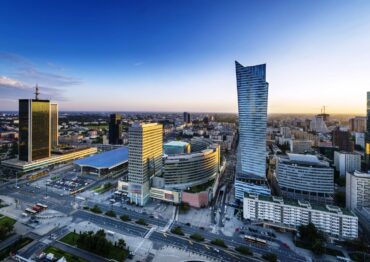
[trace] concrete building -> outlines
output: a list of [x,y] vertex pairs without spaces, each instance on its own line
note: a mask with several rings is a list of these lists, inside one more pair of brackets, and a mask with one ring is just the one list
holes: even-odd
[[332,237],[340,239],[356,239],[358,236],[358,218],[349,210],[330,205],[324,205],[320,206],[312,205],[307,201],[293,201],[288,199],[284,199],[280,197],[258,196],[254,194],[248,194],[246,193],[244,197],[243,206],[243,218],[256,222],[257,221],[269,226],[277,227],[290,230],[296,230],[301,225],[306,225],[312,222],[318,229]]
[[313,141],[309,140],[302,140],[292,139],[290,142],[290,152],[298,154],[302,154],[308,152],[310,152],[312,149]]
[[163,175],[166,188],[184,189],[198,185],[204,184],[211,180],[215,179],[220,169],[220,145],[215,144],[209,148],[197,153],[174,155],[166,157],[164,163]]
[[355,171],[353,172],[346,172],[346,207],[352,210],[366,208],[370,208],[370,173],[363,173],[359,171]]
[[332,142],[333,146],[337,146],[341,152],[342,151],[353,152],[354,150],[354,144],[352,140],[352,136],[350,132],[349,131],[339,127],[338,127],[332,131]]
[[334,151],[334,165],[337,171],[339,172],[340,176],[345,176],[347,172],[353,172],[356,170],[361,170],[361,155],[354,153],[340,151],[336,151],[335,153]]
[[354,132],[353,134],[355,138],[355,145],[361,146],[362,149],[365,149],[365,133]]
[[268,84],[266,81],[266,64],[245,67],[236,61],[236,70],[239,120],[239,142],[237,160],[237,167],[235,183],[235,198],[240,201],[243,201],[244,192],[254,192],[260,194],[270,194],[270,190],[266,187],[266,140],[267,118],[268,92]]
[[349,126],[350,130],[354,132],[358,132],[362,133],[366,131],[366,117],[360,116],[356,116],[356,117],[349,119]]
[[130,201],[142,206],[148,201],[150,193],[150,187],[151,179],[156,175],[160,175],[162,171],[163,134],[163,129],[162,125],[155,123],[146,124],[134,123],[129,129],[129,163],[128,168],[129,172],[128,176],[129,188],[129,195]]
[[321,115],[318,115],[314,116],[310,123],[310,130],[319,133],[328,133],[329,131],[326,124],[323,116]]
[[163,144],[164,154],[169,155],[187,154],[190,153],[191,148],[189,143],[181,141],[173,141]]
[[276,166],[276,177],[283,196],[291,199],[308,200],[317,203],[333,203],[334,187],[334,170],[330,167],[328,162],[318,159],[318,157],[313,155],[287,154],[288,156],[279,157]]

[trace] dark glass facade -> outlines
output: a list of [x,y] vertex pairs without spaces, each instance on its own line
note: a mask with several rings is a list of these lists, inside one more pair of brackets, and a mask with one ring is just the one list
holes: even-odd
[[367,92],[367,128],[365,138],[365,158],[367,169],[370,170],[370,92]]
[[117,114],[112,114],[110,115],[109,130],[109,144],[122,144],[122,138],[121,140],[122,132],[122,127],[121,123],[122,121],[122,117],[120,114],[116,113]]
[[51,128],[50,126],[51,134],[51,146],[53,147],[57,147],[58,143],[58,108],[57,104],[50,104],[50,108],[51,112],[50,111],[51,117],[51,122],[50,120]]
[[29,154],[28,153],[28,149],[29,129],[29,100],[19,100],[19,160],[26,161],[28,161]]
[[50,102],[46,100],[32,100],[32,161],[40,159],[50,157]]

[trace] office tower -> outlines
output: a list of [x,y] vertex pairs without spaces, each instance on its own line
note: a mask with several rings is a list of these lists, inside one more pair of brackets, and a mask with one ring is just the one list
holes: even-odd
[[362,132],[362,133],[366,131],[366,117],[358,116],[355,117],[350,119],[349,122],[349,126],[351,131],[358,132]]
[[151,179],[156,175],[160,175],[162,171],[163,134],[163,129],[162,125],[155,123],[146,124],[134,123],[129,129],[129,160],[128,169],[129,195],[130,201],[139,205],[145,205],[145,204],[149,198],[149,194]]
[[266,64],[244,67],[236,61],[236,70],[239,117],[239,141],[237,161],[237,170],[235,182],[235,197],[242,202],[245,192],[253,192],[259,194],[270,194],[270,190],[266,186],[265,177],[266,179],[266,140],[267,118],[268,88],[268,84],[266,81]]
[[338,127],[332,131],[332,142],[333,146],[337,146],[338,147],[340,151],[353,152],[354,150],[354,142],[352,141],[352,137],[350,132],[348,130],[344,130],[339,127]]
[[184,112],[183,115],[184,119],[184,123],[190,123],[191,122],[191,118],[190,113],[186,112]]
[[109,144],[122,144],[122,138],[121,140],[122,130],[122,124],[121,126],[122,121],[122,117],[120,114],[116,113],[110,115],[109,130]]
[[346,208],[353,210],[355,209],[370,208],[370,173],[363,173],[359,171],[352,172],[346,172]]
[[19,102],[19,160],[30,162],[36,160],[49,157],[51,153],[50,124],[50,100],[38,100],[38,89],[37,87],[36,95],[36,99],[20,99]]
[[370,92],[367,92],[367,120],[365,140],[365,160],[367,168],[368,171],[370,168]]
[[333,200],[334,190],[334,171],[327,161],[320,160],[314,155],[289,154],[286,156],[282,156],[277,159],[276,168],[276,176],[282,196],[292,199],[301,200],[308,200],[317,203],[327,203],[331,204]]
[[53,148],[58,146],[58,139],[59,135],[58,130],[58,105],[53,103],[51,104],[50,105],[50,117],[51,115],[50,122],[51,140],[51,147],[53,147]]
[[353,172],[356,170],[360,171],[361,169],[361,155],[356,153],[345,152],[341,151],[338,151],[334,152],[334,165],[340,176],[345,176],[347,172]]

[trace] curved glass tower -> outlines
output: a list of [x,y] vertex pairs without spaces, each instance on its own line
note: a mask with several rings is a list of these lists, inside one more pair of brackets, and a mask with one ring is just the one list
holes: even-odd
[[266,186],[265,182],[266,174],[266,139],[267,117],[268,91],[268,84],[266,81],[266,64],[244,67],[235,60],[236,70],[238,101],[239,121],[239,139],[238,156],[237,171],[235,183],[235,189],[236,199],[242,200],[245,192],[261,194],[270,194],[270,190]]

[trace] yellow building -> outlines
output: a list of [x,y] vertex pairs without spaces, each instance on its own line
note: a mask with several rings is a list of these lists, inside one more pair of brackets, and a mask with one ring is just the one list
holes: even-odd
[[160,175],[162,168],[163,140],[163,126],[156,123],[145,124],[135,123],[129,130],[129,159],[128,170],[129,192],[129,197],[131,202],[141,205],[145,205],[150,195],[150,180],[156,175]]

